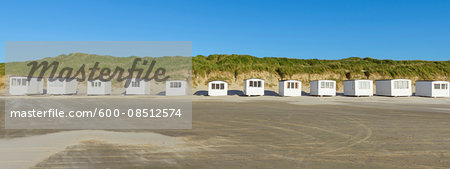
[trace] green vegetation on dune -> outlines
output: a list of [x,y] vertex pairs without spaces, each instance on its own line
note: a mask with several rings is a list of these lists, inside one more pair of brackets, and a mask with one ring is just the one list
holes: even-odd
[[4,78],[5,72],[5,65],[4,63],[0,63],[0,79],[1,77],[0,82],[0,89],[3,89],[5,85],[4,81],[7,79]]
[[[54,61],[59,62],[58,68],[57,72],[60,72],[64,67],[68,67],[73,68],[73,74],[80,69],[80,68],[84,63],[85,67],[84,69],[88,74],[88,69],[93,67],[96,62],[99,62],[99,68],[109,68],[112,72],[118,67],[125,69],[125,72],[132,67],[134,59],[139,58],[135,56],[125,57],[118,57],[103,55],[97,55],[82,53],[72,53],[67,55],[61,55],[54,57],[49,57],[38,60],[36,60],[40,63],[46,61],[50,64]],[[143,71],[146,71],[150,64],[152,60],[156,61],[153,71],[160,67],[164,68],[168,71],[187,70],[192,68],[191,59],[187,57],[168,56],[166,57],[141,57],[142,61],[137,63],[136,68],[143,69]],[[28,75],[30,68],[27,64],[31,62],[28,61],[26,62],[16,62],[6,63],[6,74],[11,75],[22,75],[20,76]],[[45,73],[45,77],[49,75],[51,71],[51,68]],[[144,60],[148,61],[147,65],[142,64]]]
[[[277,79],[288,79],[296,75],[318,75],[313,78],[301,79],[307,81],[317,78],[326,77],[330,79],[340,81],[348,79],[368,78],[369,79],[394,78],[409,78],[419,80],[450,80],[450,61],[433,61],[411,60],[400,61],[394,60],[381,60],[370,58],[360,58],[354,57],[338,60],[301,59],[283,58],[274,58],[272,57],[260,58],[248,55],[232,55],[216,54],[207,56],[198,55],[192,58],[186,57],[146,57],[142,60],[153,60],[158,61],[154,68],[163,67],[173,72],[187,70],[192,66],[194,86],[204,84],[210,80],[223,80],[231,82],[244,77],[252,76],[251,72],[267,72],[272,77],[278,78],[271,80],[275,83]],[[94,65],[95,62],[100,62],[100,68],[109,68],[113,71],[118,66],[126,69],[130,68],[136,56],[126,57],[119,57],[78,53],[67,54],[54,57],[48,57],[37,61],[60,61],[58,73],[65,66],[71,67],[76,71],[82,64],[86,64],[86,70]],[[6,64],[7,70],[6,74],[11,75],[27,75],[29,70],[25,69],[28,62],[15,62]],[[5,63],[0,63],[0,74],[5,76]],[[138,68],[146,69],[148,67],[138,63]],[[48,76],[50,71],[45,74]]]
[[389,60],[381,60],[370,58],[362,58],[354,57],[338,60],[299,59],[281,58],[262,58],[246,55],[222,55],[217,54],[206,56],[199,55],[193,58],[193,67],[194,75],[203,76],[213,72],[229,72],[237,75],[255,71],[265,71],[278,74],[282,79],[299,73],[318,74],[334,73],[350,79],[355,75],[359,75],[368,78],[375,74],[380,76],[393,78],[414,77],[418,77],[421,79],[434,79],[442,77],[450,77],[450,61],[432,61],[410,60],[403,61]]
[[0,75],[3,76],[5,75],[5,63],[0,63]]

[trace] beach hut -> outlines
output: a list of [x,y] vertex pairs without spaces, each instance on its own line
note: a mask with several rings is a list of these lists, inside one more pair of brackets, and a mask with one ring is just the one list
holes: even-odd
[[344,95],[347,96],[373,96],[373,81],[371,80],[345,80],[344,83]]
[[96,79],[98,80],[89,80],[87,84],[87,95],[110,95],[111,93],[111,81],[104,81],[100,80]]
[[186,95],[187,93],[187,82],[182,80],[169,80],[171,81],[166,81],[166,91],[165,95],[168,96],[177,96]]
[[407,79],[390,79],[388,80],[377,80],[376,83],[376,95],[385,96],[395,96],[393,97],[402,96],[411,96],[412,94],[411,84],[411,80]]
[[63,95],[68,94],[76,94],[77,92],[77,80],[75,79],[57,78],[47,78],[47,94]]
[[43,94],[43,83],[44,79],[41,78],[41,79],[34,77],[29,80],[28,79],[27,77],[21,76],[12,76],[11,78],[10,76],[10,80],[9,85],[10,83],[9,93],[12,95],[24,95],[39,94]]
[[223,81],[212,81],[208,83],[208,95],[211,96],[226,96],[228,91],[228,86],[227,82]]
[[126,88],[126,95],[149,95],[150,93],[150,85],[149,81],[141,79],[133,78],[128,80],[130,81],[129,85]]
[[415,86],[415,95],[418,96],[437,97],[449,97],[450,93],[450,89],[449,88],[450,82],[446,81],[416,81]]
[[336,81],[332,80],[318,80],[316,81],[311,81],[310,84],[310,95],[323,96],[335,96],[336,94]]
[[281,80],[283,81],[279,81],[279,95],[282,96],[301,96],[302,92],[301,86],[301,82],[296,80]]
[[264,94],[264,80],[260,79],[256,79],[255,78],[251,79],[248,79],[244,80],[244,95],[251,96],[263,96]]

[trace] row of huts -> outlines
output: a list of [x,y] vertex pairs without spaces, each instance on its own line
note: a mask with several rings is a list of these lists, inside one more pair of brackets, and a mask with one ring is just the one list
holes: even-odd
[[[25,77],[20,77],[16,76],[14,77],[10,77],[10,85],[9,94],[14,95],[43,94],[43,85],[44,80],[38,80],[38,78],[32,78],[29,80]],[[64,95],[77,94],[77,85],[78,83],[76,79],[52,78],[47,78],[47,94],[58,95]],[[111,81],[94,80],[90,80],[87,84],[87,95],[107,95],[111,94]],[[135,79],[130,79],[130,83],[125,92],[128,95],[150,95],[150,85],[149,81],[142,80],[133,78]],[[169,96],[186,95],[186,81],[176,80],[166,81],[166,90],[165,95]]]
[[[388,80],[376,80],[376,95],[385,96],[412,96],[412,87],[411,80],[405,79],[392,79]],[[27,79],[27,77],[10,77],[10,95],[43,94],[43,81],[36,78]],[[416,96],[441,97],[450,97],[450,90],[449,88],[450,82],[444,81],[416,81]],[[372,80],[346,80],[344,83],[344,95],[349,96],[373,96],[374,87]],[[47,79],[47,94],[76,94],[77,90],[77,81],[73,79]],[[336,81],[332,80],[318,80],[310,82],[310,95],[323,96],[336,96]],[[283,80],[279,82],[279,96],[302,96],[301,82],[297,80]],[[111,94],[111,81],[92,80],[87,82],[87,95],[106,95]],[[260,96],[264,95],[264,79],[246,79],[244,82],[244,87],[243,94],[249,96]],[[136,79],[131,79],[130,84],[126,89],[125,94],[132,95],[146,95],[150,94],[150,85],[148,81]],[[187,95],[187,82],[180,80],[174,80],[172,81],[166,81],[166,89],[165,94],[168,96]],[[212,81],[208,83],[208,96],[224,96],[228,94],[228,83],[224,81]]]
[[[391,79],[387,80],[376,80],[376,95],[383,96],[392,96],[396,97],[407,96],[412,96],[412,87],[411,80],[407,79]],[[450,90],[449,88],[450,82],[444,81],[416,81],[416,96],[441,97],[450,97]],[[346,80],[344,83],[344,95],[349,96],[373,96],[374,91],[373,80]],[[336,81],[332,80],[319,80],[310,82],[310,95],[319,96],[336,96]],[[301,82],[297,80],[283,80],[279,82],[279,96],[301,96],[302,94]],[[264,95],[264,79],[246,79],[244,82],[244,95],[251,96],[255,95],[260,96]],[[208,96],[223,96],[227,95],[228,84],[223,81],[213,81],[208,83]]]

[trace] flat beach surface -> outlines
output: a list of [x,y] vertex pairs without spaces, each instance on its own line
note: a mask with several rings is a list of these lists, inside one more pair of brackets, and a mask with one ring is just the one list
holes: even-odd
[[[10,130],[0,129],[0,168],[175,168],[446,168],[450,167],[450,98],[398,97],[313,97],[309,96],[297,97],[278,97],[274,96],[248,97],[231,96],[221,97],[193,96],[193,125],[191,130],[66,130]],[[146,99],[146,97],[128,97],[112,96],[106,100],[121,99],[125,102],[131,102],[135,99]],[[1,123],[4,124],[4,107],[1,108]],[[51,97],[28,97],[32,99],[55,99]],[[7,96],[0,99],[3,107]],[[64,100],[64,96],[57,98]]]

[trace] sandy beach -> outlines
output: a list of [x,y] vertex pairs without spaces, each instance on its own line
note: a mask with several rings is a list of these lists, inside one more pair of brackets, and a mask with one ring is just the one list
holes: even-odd
[[[217,168],[444,168],[450,166],[450,98],[398,97],[313,97],[309,96],[299,97],[278,97],[274,96],[252,97],[229,96],[222,97],[192,96],[193,104],[193,129],[181,130],[66,130],[0,130],[0,166],[8,168]],[[125,102],[131,102],[135,99],[146,99],[146,97],[122,97],[118,96],[110,99],[121,99]],[[48,97],[28,97],[32,99],[45,99]],[[1,117],[4,124],[3,111]],[[171,99],[162,96],[161,99]],[[3,104],[5,98],[1,98]]]

